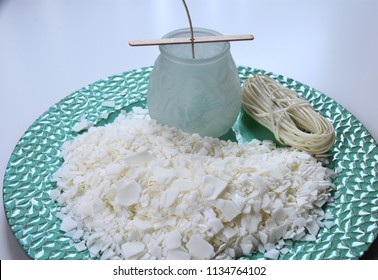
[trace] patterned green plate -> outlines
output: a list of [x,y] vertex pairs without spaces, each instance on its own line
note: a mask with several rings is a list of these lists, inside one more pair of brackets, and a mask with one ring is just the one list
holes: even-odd
[[[112,120],[121,108],[127,110],[136,105],[144,107],[149,77],[152,67],[147,67],[113,76],[94,83],[68,96],[52,107],[34,122],[17,144],[11,156],[5,172],[3,193],[5,212],[10,226],[15,236],[28,255],[34,259],[90,259],[88,251],[77,252],[70,239],[59,230],[60,221],[56,216],[60,207],[49,198],[49,191],[55,187],[50,181],[51,176],[60,166],[62,162],[59,156],[59,150],[64,142],[78,135],[70,129],[84,115],[99,126]],[[378,235],[378,184],[377,180],[378,154],[377,144],[369,133],[355,117],[336,102],[314,89],[295,80],[261,70],[245,67],[239,67],[239,73],[242,82],[258,73],[264,73],[274,78],[289,88],[296,91],[305,98],[321,113],[333,122],[337,135],[336,142],[330,153],[328,167],[341,170],[334,182],[337,187],[335,199],[326,205],[325,212],[333,214],[336,225],[330,228],[323,228],[319,233],[315,242],[293,242],[290,246],[290,253],[279,257],[285,259],[359,259]],[[237,141],[248,141],[253,138],[264,139],[273,137],[271,133],[256,123],[242,111],[233,129],[224,137]],[[116,107],[106,107],[101,103],[107,100],[115,101]],[[256,259],[263,259],[260,253],[247,258]],[[102,119],[103,113],[111,115],[107,120]]]

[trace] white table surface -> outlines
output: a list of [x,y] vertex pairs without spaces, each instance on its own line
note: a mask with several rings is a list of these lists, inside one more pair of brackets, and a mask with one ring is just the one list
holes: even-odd
[[[185,11],[180,0],[0,0],[0,128],[1,134],[0,157],[0,168],[1,188],[6,165],[14,147],[27,128],[47,109],[69,94],[100,79],[125,71],[152,65],[159,53],[157,47],[132,48],[128,46],[128,41],[134,39],[159,38],[169,31],[188,26]],[[309,1],[237,0],[187,0],[194,26],[210,28],[225,34],[253,33],[256,41],[232,43],[231,51],[236,64],[264,69],[290,77],[316,88],[335,100],[355,115],[374,137],[378,140],[378,90],[377,86],[378,74],[378,0],[313,0]],[[6,220],[2,206],[0,212],[0,259],[24,259],[28,258],[12,234]]]

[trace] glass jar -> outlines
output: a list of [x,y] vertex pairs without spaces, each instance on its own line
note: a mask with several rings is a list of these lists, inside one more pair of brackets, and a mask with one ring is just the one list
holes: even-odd
[[[188,133],[197,133],[202,136],[218,137],[228,132],[234,123],[240,111],[242,93],[240,81],[235,63],[231,55],[229,41],[216,43],[201,43],[195,44],[195,59],[192,58],[192,44],[159,45],[160,54],[156,61],[150,77],[147,99],[147,104],[150,116],[161,123],[176,127]],[[167,34],[163,38],[191,37],[190,29],[178,29]],[[212,30],[199,28],[194,28],[194,38],[202,36],[218,36],[222,34]]]

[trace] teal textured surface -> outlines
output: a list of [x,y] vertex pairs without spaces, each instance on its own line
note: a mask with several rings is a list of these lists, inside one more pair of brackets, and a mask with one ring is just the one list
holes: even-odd
[[[71,130],[84,114],[88,119],[99,125],[112,121],[120,108],[127,110],[136,105],[145,106],[149,77],[153,67],[147,67],[112,76],[96,82],[73,93],[56,104],[38,118],[28,129],[17,144],[10,158],[4,177],[4,208],[10,226],[15,236],[28,255],[34,259],[91,259],[88,252],[77,252],[70,239],[59,230],[60,221],[55,215],[60,211],[59,206],[50,199],[49,193],[55,186],[50,180],[52,175],[60,166],[62,162],[58,152],[64,142],[73,138],[78,134]],[[279,257],[283,259],[359,259],[378,235],[378,148],[376,142],[360,122],[348,111],[332,99],[312,88],[292,79],[266,71],[245,67],[238,67],[241,82],[258,73],[267,74],[289,88],[295,90],[312,104],[314,108],[333,123],[336,133],[336,141],[329,154],[327,166],[332,169],[338,168],[340,172],[334,182],[336,186],[336,195],[334,201],[327,204],[324,211],[333,215],[336,225],[330,228],[323,227],[314,242],[290,242],[289,253]],[[249,141],[254,138],[262,140],[267,138],[272,139],[271,133],[248,117],[242,110],[232,130],[223,137],[237,141]],[[103,106],[102,101],[115,101],[116,108]],[[253,259],[264,259],[260,253],[246,258]],[[102,119],[103,113],[111,115],[107,120]]]

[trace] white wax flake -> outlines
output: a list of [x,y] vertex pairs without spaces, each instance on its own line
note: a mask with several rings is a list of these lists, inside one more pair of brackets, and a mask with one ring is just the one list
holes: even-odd
[[282,239],[280,239],[277,243],[276,248],[280,248],[284,246],[285,245],[285,241]]
[[297,219],[292,223],[296,226],[301,227],[302,227],[306,226],[307,222],[306,219],[302,218],[299,218]]
[[94,244],[89,247],[89,251],[90,255],[92,258],[97,256],[99,253],[101,249],[104,245],[104,241],[100,239],[98,239]]
[[306,226],[306,227],[311,235],[316,236],[320,228],[316,221],[310,221]]
[[287,214],[285,210],[281,207],[278,207],[280,208],[274,210],[272,213],[274,219],[276,220],[283,221],[287,218]]
[[105,207],[102,201],[98,198],[93,198],[91,202],[92,202],[92,207],[91,207],[93,212],[96,213],[102,212],[105,208]]
[[209,207],[208,207],[203,211],[203,215],[207,221],[209,220],[216,219],[217,217],[217,216],[213,209]]
[[72,128],[73,131],[78,132],[85,130],[93,126],[94,124],[94,122],[87,120],[85,116],[82,116],[79,122],[75,124]]
[[280,248],[280,253],[284,255],[285,255],[291,251],[287,248],[282,248],[281,250]]
[[344,169],[340,167],[336,167],[335,169],[335,173],[338,174],[342,172],[343,170]]
[[264,252],[264,257],[269,259],[276,260],[278,259],[280,251],[276,250],[277,249],[273,249],[271,250],[270,250],[265,253]]
[[341,194],[339,192],[335,192],[334,197],[334,199],[338,199],[339,198]]
[[69,237],[73,239],[73,237],[76,231],[74,230],[72,230],[67,232],[63,235]]
[[[276,259],[280,254],[286,254],[292,244],[289,239],[313,242],[321,227],[334,227],[333,217],[322,210],[323,205],[331,200],[330,191],[335,173],[324,167],[309,154],[289,148],[277,148],[272,141],[253,141],[241,144],[207,137],[203,138],[196,134],[190,135],[174,128],[159,124],[150,118],[145,109],[134,107],[130,113],[122,112],[113,122],[104,126],[94,127],[63,144],[60,154],[63,164],[51,177],[57,188],[50,192],[50,197],[62,207],[57,216],[62,222],[61,229],[78,251],[89,250],[91,257],[105,259],[229,259],[257,252],[264,253],[266,258]],[[78,131],[94,126],[83,116],[80,123],[73,127]],[[118,109],[114,101],[102,104]]]
[[325,220],[329,220],[334,218],[332,214],[330,213],[325,213],[324,218]]
[[214,218],[209,220],[208,221],[207,223],[210,229],[211,235],[213,236],[220,232],[224,227],[224,226],[221,220],[219,219]]
[[242,216],[241,221],[241,226],[242,226],[247,229],[250,234],[257,232],[259,225],[262,220],[262,215],[259,213],[253,213],[255,214],[244,215]]
[[187,253],[183,251],[175,250],[171,250],[167,252],[167,256],[166,259],[169,260],[190,260],[190,255]]
[[149,247],[149,251],[152,256],[154,256],[159,259],[162,257],[162,247],[157,245],[150,245]]
[[136,182],[135,181],[131,181],[131,182],[124,184],[126,185],[121,185],[118,190],[118,192],[117,201],[119,205],[128,206],[138,203],[140,194],[142,190],[141,186]]
[[282,224],[278,226],[273,228],[270,232],[271,242],[274,242],[275,240],[279,240],[279,239],[284,237],[285,233],[287,232],[288,224]]
[[151,221],[142,219],[140,217],[136,217],[129,223],[138,229],[142,231],[146,231],[150,230],[154,228],[154,225]]
[[134,241],[132,242],[127,242],[122,245],[122,253],[125,259],[132,259],[138,256],[144,252],[145,250],[145,244],[141,243],[143,242]]
[[143,151],[135,153],[124,158],[124,160],[127,166],[140,165],[145,164],[152,161],[155,158],[147,151]]
[[162,196],[161,199],[161,207],[163,207],[167,208],[171,206],[175,201],[179,193],[180,192],[176,189],[170,189],[166,191],[165,191]]
[[336,225],[336,223],[332,221],[325,221],[324,223],[325,227],[329,229]]
[[49,196],[50,194],[50,198],[54,201],[56,201],[59,196],[59,191],[57,189],[53,189],[52,191],[51,189]]
[[207,176],[205,177],[204,182],[204,186],[203,195],[205,199],[210,200],[214,200],[218,198],[218,197],[227,186],[227,182],[221,180],[213,176]]
[[75,245],[76,250],[79,252],[86,250],[87,248],[84,240],[76,244]]
[[266,244],[268,241],[268,235],[262,231],[259,231],[258,234],[260,239],[262,243]]
[[122,165],[117,163],[110,163],[105,167],[104,172],[107,179],[114,179],[118,178],[125,167],[125,166]]
[[265,182],[263,180],[258,174],[253,174],[252,178],[250,178],[254,181],[258,188],[261,194],[267,193],[268,189]]
[[307,241],[316,241],[316,237],[314,235],[310,234],[308,234],[304,235],[304,237],[300,240]]
[[235,205],[232,201],[228,200],[219,199],[215,201],[214,201],[213,205],[222,212],[222,214],[224,217],[226,221],[231,221],[242,212],[235,206]]
[[235,235],[236,237],[237,231],[229,227],[225,227],[222,231],[222,234],[225,236],[226,240],[229,240],[232,239]]
[[61,211],[57,213],[56,216],[57,218],[63,221],[65,219],[66,215]]
[[112,258],[112,257],[116,256],[116,252],[115,252],[111,249],[106,250],[101,256],[102,261],[103,260],[107,260]]
[[103,119],[107,119],[109,117],[109,113],[105,112],[103,112],[100,117]]
[[210,259],[215,256],[214,255],[214,248],[205,240],[200,236],[198,235],[193,235],[188,242],[186,246],[188,249],[189,253],[192,258],[201,260],[206,259]]
[[253,245],[249,243],[250,244],[241,244],[240,246],[244,255],[249,255],[251,253],[253,246]]
[[184,191],[188,191],[193,190],[197,188],[197,186],[192,180],[182,179],[177,179],[173,181],[171,187],[178,190],[179,191],[183,192]]
[[269,212],[273,205],[273,202],[270,197],[266,192],[264,195],[263,193],[262,199],[261,208],[266,211]]
[[175,175],[175,172],[172,170],[168,168],[165,168],[158,166],[152,170],[153,173],[150,178],[153,181],[155,181],[160,184],[169,185],[169,184],[173,179]]
[[232,200],[236,207],[241,211],[243,210],[248,200],[248,198],[240,196],[239,194],[235,194],[232,196]]
[[68,232],[76,228],[77,226],[77,222],[68,216],[65,216],[62,221],[62,223],[60,227],[60,231],[61,230],[65,232]]
[[181,233],[177,230],[175,230],[171,232],[165,234],[165,244],[167,248],[168,249],[170,250],[179,248],[181,245]]
[[115,106],[115,101],[107,100],[109,101],[104,101],[102,102],[102,106],[106,107],[110,107],[114,108],[116,105]]
[[83,236],[84,232],[82,229],[77,229],[79,230],[76,230],[72,237],[74,240],[78,240],[79,239]]

